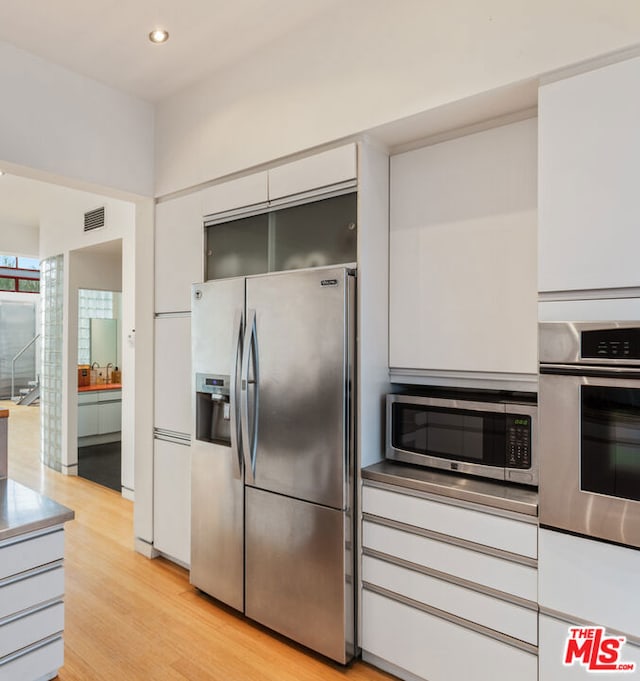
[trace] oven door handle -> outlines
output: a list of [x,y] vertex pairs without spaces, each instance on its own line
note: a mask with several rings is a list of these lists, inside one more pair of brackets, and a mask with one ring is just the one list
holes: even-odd
[[640,368],[620,367],[613,367],[598,365],[592,365],[540,364],[540,374],[549,375],[604,378],[621,379],[635,379],[640,380]]

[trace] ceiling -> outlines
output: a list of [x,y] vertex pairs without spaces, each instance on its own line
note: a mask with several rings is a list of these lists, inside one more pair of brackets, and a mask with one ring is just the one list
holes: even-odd
[[[328,11],[342,0],[169,0],[90,0],[56,0],[52,2],[41,0],[21,0],[0,3],[0,39],[45,59],[148,101],[158,101],[279,39],[320,14]],[[152,44],[147,37],[149,32],[159,26],[170,32],[170,40],[162,45]]]

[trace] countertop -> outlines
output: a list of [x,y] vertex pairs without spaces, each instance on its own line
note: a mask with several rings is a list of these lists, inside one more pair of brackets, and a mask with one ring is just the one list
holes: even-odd
[[536,517],[538,513],[538,489],[523,486],[477,478],[405,464],[401,464],[385,460],[363,469],[361,473],[363,479],[389,484],[504,510]]
[[97,391],[118,390],[122,389],[122,385],[119,383],[115,384],[105,384],[85,386],[78,387],[78,392],[92,392]]
[[74,511],[9,478],[2,478],[0,482],[0,541],[19,535],[57,525],[74,518]]
[[0,418],[8,418],[9,416],[9,410],[7,409],[0,409]]

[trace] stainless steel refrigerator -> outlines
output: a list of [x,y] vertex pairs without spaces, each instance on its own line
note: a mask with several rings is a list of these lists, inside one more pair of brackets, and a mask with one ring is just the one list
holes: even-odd
[[192,346],[195,420],[192,453],[192,493],[191,582],[198,588],[268,627],[343,664],[353,656],[355,647],[354,600],[354,455],[355,273],[347,267],[330,267],[213,281],[192,286]]

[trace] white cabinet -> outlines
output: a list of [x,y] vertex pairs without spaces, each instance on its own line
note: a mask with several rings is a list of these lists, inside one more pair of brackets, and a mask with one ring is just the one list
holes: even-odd
[[[119,439],[122,426],[121,390],[97,390],[78,394],[78,438],[84,438],[96,436],[105,436],[114,435],[111,439],[115,440]],[[101,438],[101,443],[109,440]]]
[[393,369],[428,371],[496,372],[535,375],[537,368],[536,193],[537,152],[537,122],[530,119],[397,155],[391,158],[389,366]]
[[184,434],[190,434],[192,427],[191,349],[191,320],[189,316],[179,317],[156,318],[155,323],[155,377],[154,424],[156,428]]
[[640,196],[637,179],[640,172],[640,88],[640,58],[634,58],[542,86],[539,92],[540,177],[539,200],[539,286],[541,292],[570,291],[640,286],[640,269],[636,258],[640,247]]
[[356,179],[357,173],[357,157],[355,144],[349,144],[344,146],[332,149],[295,161],[274,168],[269,170],[269,197],[271,201]]
[[202,199],[199,192],[160,203],[156,206],[155,225],[155,312],[190,311],[190,296],[191,284],[202,280],[203,276],[204,247],[201,203]]
[[156,439],[154,443],[154,548],[187,566],[190,561],[190,483],[191,448],[187,445]]
[[60,526],[28,534],[15,536],[0,543],[0,681],[28,680],[54,677],[58,668],[63,665],[64,591],[64,570],[63,566],[64,532]]
[[404,679],[437,681],[459,681],[470,679],[537,681],[538,618],[537,605],[537,523],[514,514],[493,511],[469,504],[365,481],[362,497],[362,640],[363,658]]
[[569,627],[582,626],[582,623],[569,622],[542,614],[540,614],[539,681],[586,681],[599,678],[634,678],[640,668],[640,647],[627,641],[621,648],[619,663],[634,663],[636,672],[629,674],[625,673],[605,672],[594,673],[578,662],[574,662],[567,667],[563,663],[565,657]]
[[268,197],[268,175],[266,170],[206,188],[200,192],[200,203],[202,216],[227,212],[242,208],[247,208],[251,206],[257,208],[262,204],[266,204]]

